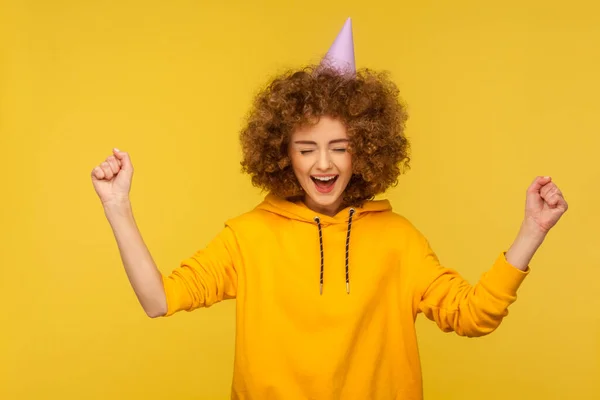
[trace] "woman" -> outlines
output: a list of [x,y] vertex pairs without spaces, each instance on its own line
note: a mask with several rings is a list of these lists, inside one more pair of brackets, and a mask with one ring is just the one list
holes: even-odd
[[455,271],[441,265],[424,236],[404,217],[394,212],[388,200],[373,201],[374,196],[393,185],[408,162],[408,142],[404,136],[405,110],[398,100],[396,86],[383,74],[353,69],[353,52],[347,70],[331,62],[281,75],[259,94],[241,135],[243,154],[242,166],[256,186],[269,191],[265,200],[254,209],[227,222],[223,230],[205,247],[185,260],[168,276],[159,272],[136,226],[128,196],[134,169],[128,153],[117,150],[91,172],[93,183],[115,235],[129,280],[144,310],[150,317],[169,316],[179,311],[208,307],[225,299],[237,298],[236,345],[232,399],[422,399],[422,383],[414,320],[421,312],[444,331],[472,337],[489,334],[499,326],[529,270],[528,264],[548,232],[568,208],[562,194],[549,177],[537,177],[527,191],[525,216],[515,241],[507,251],[499,251],[496,260],[476,285],[470,285]]

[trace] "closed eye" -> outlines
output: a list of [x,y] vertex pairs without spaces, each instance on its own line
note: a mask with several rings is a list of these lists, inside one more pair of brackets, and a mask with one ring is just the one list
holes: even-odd
[[314,150],[300,150],[300,154],[304,155],[312,152]]
[[334,149],[334,151],[339,152],[346,152],[347,149],[345,148],[336,148],[338,149]]

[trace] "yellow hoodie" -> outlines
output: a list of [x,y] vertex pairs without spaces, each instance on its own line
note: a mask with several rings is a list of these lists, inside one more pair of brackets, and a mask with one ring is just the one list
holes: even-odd
[[442,330],[468,336],[480,336],[492,332],[506,315],[508,306],[515,301],[517,289],[528,273],[509,265],[502,252],[477,284],[472,286],[451,269],[442,266],[423,235],[405,218],[393,212],[388,200],[370,201],[361,208],[346,208],[332,218],[310,210],[302,203],[292,203],[269,194],[255,209],[227,222],[223,230],[204,248],[186,260],[168,276],[163,276],[169,316],[178,311],[210,306],[224,299],[236,298],[236,341],[232,399],[284,399],[288,400],[325,399],[363,400],[370,399],[422,399],[422,379],[414,321],[420,311]]

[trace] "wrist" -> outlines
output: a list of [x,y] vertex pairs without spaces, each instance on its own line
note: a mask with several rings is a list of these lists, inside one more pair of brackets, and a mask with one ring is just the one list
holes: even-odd
[[513,243],[506,254],[507,261],[518,269],[525,271],[528,267],[535,253],[545,239],[547,232],[542,229],[533,221],[524,220]]
[[132,214],[132,207],[129,198],[121,198],[117,199],[108,201],[102,203],[104,211],[107,216],[129,215]]
[[537,243],[541,244],[544,240],[548,232],[541,227],[534,221],[526,218],[522,223],[518,233],[519,238],[523,241],[533,243]]

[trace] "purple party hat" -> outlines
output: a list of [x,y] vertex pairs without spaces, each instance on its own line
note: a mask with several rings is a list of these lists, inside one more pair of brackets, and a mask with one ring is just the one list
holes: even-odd
[[348,18],[332,45],[323,59],[321,63],[322,66],[332,67],[343,73],[355,74],[356,71],[353,38],[351,18]]

